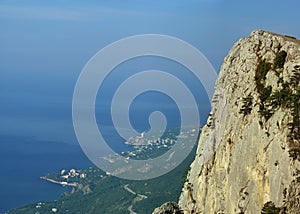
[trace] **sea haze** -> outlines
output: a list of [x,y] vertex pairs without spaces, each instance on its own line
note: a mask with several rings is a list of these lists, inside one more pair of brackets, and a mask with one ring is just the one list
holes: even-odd
[[[64,191],[70,190],[44,181],[39,178],[47,174],[58,172],[62,169],[79,168],[86,168],[93,165],[85,156],[78,143],[72,126],[72,96],[77,76],[57,73],[36,73],[32,75],[17,75],[17,73],[7,71],[2,73],[6,79],[0,79],[0,98],[1,102],[0,109],[0,164],[1,168],[0,185],[0,213],[25,204],[57,199]],[[147,58],[138,60],[134,63],[130,61],[123,64],[114,70],[111,75],[107,77],[106,82],[100,87],[96,102],[96,117],[99,129],[110,146],[118,153],[128,148],[122,144],[122,140],[114,128],[110,115],[110,102],[114,92],[120,83],[130,76],[139,71],[152,69],[157,70],[170,71],[189,86],[194,95],[200,111],[201,123],[205,123],[210,108],[207,96],[201,85],[195,81],[195,77],[184,74],[186,68],[162,59]],[[134,99],[129,111],[131,122],[134,128],[140,132],[150,129],[148,118],[152,111],[164,111],[168,124],[168,128],[178,127],[180,123],[178,109],[174,102],[166,95],[155,92],[142,94]]]
[[[15,133],[15,135],[3,133],[0,134],[0,160],[1,166],[0,189],[0,213],[25,204],[57,199],[62,193],[71,190],[42,180],[39,177],[52,173],[56,173],[63,169],[79,168],[86,168],[93,165],[87,158],[81,149],[77,141],[65,141],[51,140],[51,133],[57,138],[67,139],[69,134],[74,131],[70,127],[63,130],[55,129],[55,123],[61,124],[57,127],[65,127],[72,126],[72,122],[71,118],[65,119],[58,118],[54,123],[51,118],[47,125],[47,120],[41,120],[38,124],[38,120],[33,121],[22,119],[24,116],[19,118],[20,122],[16,124],[20,130],[23,125],[26,132],[21,131]],[[124,140],[120,138],[114,128],[107,108],[96,108],[96,116],[99,122],[98,125],[106,140],[113,149],[118,152],[130,149],[123,144]],[[149,124],[147,118],[152,110],[157,110],[157,104],[150,105],[144,101],[154,94],[143,97],[145,98],[140,97],[130,111],[133,126],[141,132],[149,129]],[[176,119],[178,116],[177,107],[169,104],[170,100],[164,103],[160,109],[168,112],[167,116],[169,119],[168,123],[169,128],[178,127],[180,120]],[[34,138],[34,130],[39,130],[39,123],[44,126],[49,126],[49,131],[42,132],[37,132]],[[67,111],[64,118],[68,116],[70,112]],[[98,118],[102,115],[107,116]]]

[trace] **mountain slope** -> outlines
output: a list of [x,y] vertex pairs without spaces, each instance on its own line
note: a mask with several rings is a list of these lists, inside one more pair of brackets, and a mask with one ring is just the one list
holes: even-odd
[[300,213],[300,170],[299,166],[300,152],[300,114],[299,105],[300,89],[299,85],[300,73],[300,42],[293,37],[283,36],[268,32],[256,30],[247,38],[240,39],[232,48],[224,60],[215,88],[211,113],[206,126],[202,130],[196,156],[189,172],[179,200],[179,206],[186,213],[262,213],[268,213],[271,209],[275,213]]

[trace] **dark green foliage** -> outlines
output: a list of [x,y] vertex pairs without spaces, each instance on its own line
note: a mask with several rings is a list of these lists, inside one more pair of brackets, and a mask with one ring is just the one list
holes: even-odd
[[288,94],[286,94],[286,91],[282,90],[278,91],[275,91],[270,97],[270,107],[271,105],[272,109],[276,109],[282,106],[286,106],[288,99]]
[[[102,213],[124,214],[129,213],[128,206],[133,205],[132,209],[138,213],[151,213],[157,207],[167,201],[177,201],[179,197],[184,180],[182,178],[183,173],[186,172],[194,158],[196,149],[196,145],[193,150],[183,163],[169,173],[157,178],[144,181],[134,181],[121,179],[111,176],[106,176],[104,172],[92,168],[90,173],[86,172],[90,169],[83,170],[87,173],[87,180],[83,183],[88,185],[92,190],[89,194],[84,194],[83,188],[64,195],[59,200],[48,202],[44,202],[41,208],[37,210],[34,204],[15,209],[9,212],[11,214],[30,214],[39,212],[40,213],[54,213],[50,210],[54,207],[58,209],[58,213],[70,213],[79,214],[83,213],[87,214]],[[137,195],[128,192],[124,187],[125,185],[129,185],[129,188],[140,194],[145,195],[149,198],[133,203],[133,202]],[[99,175],[105,175],[102,179]]]
[[265,102],[270,96],[272,91],[272,87],[270,86],[266,87],[265,89],[265,87],[263,88],[259,96],[261,101],[261,102]]
[[263,80],[265,80],[266,76],[268,72],[271,68],[271,64],[267,62],[266,61],[265,59],[263,60],[258,64],[257,69],[258,79]]
[[230,146],[233,142],[231,138],[227,138],[229,139],[227,141]]
[[284,35],[284,36],[289,38],[292,39],[298,39],[296,37],[288,35]]
[[273,202],[269,201],[270,202],[265,203],[262,209],[261,214],[279,214],[281,209],[275,206]]
[[282,83],[281,84],[285,81],[283,81],[283,77],[279,77],[277,84],[278,84]]
[[183,211],[181,211],[177,203],[173,202],[166,202],[166,203],[160,206],[160,210],[159,213],[162,214],[183,214]]
[[269,102],[272,91],[272,87],[270,86],[266,87],[262,86],[262,89],[260,90],[259,99],[260,97],[259,111],[260,115],[265,118],[266,122],[272,116],[274,111],[273,110],[272,108],[269,108]]
[[[271,86],[265,87],[265,82],[266,76],[268,72],[271,68],[271,64],[269,63],[264,59],[265,60],[260,60],[258,65],[257,66],[255,76],[256,87],[259,94],[260,102],[259,107],[260,105],[259,111],[260,115],[265,118],[266,121],[273,115],[274,109],[278,108],[286,99],[284,93],[288,91],[280,91],[280,93],[272,94],[272,88]],[[283,68],[284,62],[285,64],[286,55],[287,55],[285,51],[281,51],[277,53],[273,63],[273,69],[279,68]],[[282,78],[277,82],[283,84],[283,80]]]
[[248,97],[243,98],[243,104],[241,108],[239,113],[243,114],[245,116],[251,113],[252,109],[252,104],[253,104],[252,100],[254,98],[250,95],[246,96]]
[[255,80],[258,92],[259,92],[263,89],[264,85],[263,82],[265,81],[266,77],[266,76],[268,72],[271,68],[271,64],[269,63],[264,59],[265,60],[261,60],[257,66],[255,76]]
[[265,118],[266,121],[270,119],[273,114],[274,113],[272,109],[266,108],[264,104],[260,104],[260,107],[259,112],[261,116]]
[[270,86],[266,87],[264,86],[265,82],[266,76],[268,72],[271,68],[271,64],[265,61],[265,60],[261,60],[263,61],[260,61],[256,69],[255,77],[256,87],[257,90],[259,94],[260,102],[259,107],[260,105],[259,111],[260,115],[265,118],[266,122],[272,115],[273,113],[274,112],[267,108],[268,104],[267,100],[268,101],[272,92],[272,87]]
[[290,139],[293,140],[299,141],[300,139],[300,84],[299,86],[300,78],[300,70],[298,66],[295,66],[293,72],[293,76],[292,76],[289,84],[290,86],[290,95],[288,99],[287,105],[291,110],[292,121],[289,124],[290,135]]
[[297,91],[291,99],[291,109],[292,121],[293,122],[289,123],[290,136],[292,139],[296,139],[299,140],[300,138],[300,89],[297,90]]
[[[293,74],[289,81],[285,82],[281,76],[277,83],[282,85],[282,90],[278,90],[272,93],[272,86],[264,87],[267,72],[270,70],[270,64],[264,60],[260,60],[256,70],[255,79],[257,91],[258,91],[260,100],[259,107],[259,112],[261,116],[265,118],[266,121],[271,117],[276,109],[281,108],[286,108],[290,109],[292,120],[288,125],[289,125],[290,134],[289,135],[291,141],[295,140],[298,141],[300,140],[300,88],[299,84],[300,80],[300,66],[298,65],[294,66]],[[283,68],[285,61],[287,55],[285,51],[280,51],[276,56],[274,60],[273,68]],[[240,112],[249,112],[249,111],[244,104]]]
[[182,177],[183,182],[185,182],[189,179],[187,179],[188,174],[191,169],[191,167],[188,168],[188,169],[183,172]]
[[274,70],[278,68],[283,68],[286,58],[287,54],[285,51],[281,51],[277,53],[275,58],[273,62],[273,68]]
[[289,150],[289,157],[290,157],[294,160],[296,160],[299,156],[300,158],[300,149],[298,148],[293,148]]
[[294,71],[293,75],[292,75],[290,83],[291,83],[292,87],[294,87],[298,86],[298,85],[300,81],[300,72],[298,72]]

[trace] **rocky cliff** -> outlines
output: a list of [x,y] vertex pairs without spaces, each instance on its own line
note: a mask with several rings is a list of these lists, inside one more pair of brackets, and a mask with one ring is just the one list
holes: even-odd
[[216,85],[212,105],[212,110],[206,125],[202,131],[195,159],[191,166],[178,204],[183,213],[216,213],[220,214],[243,213],[300,213],[300,128],[300,41],[292,37],[279,35],[261,30],[255,30],[249,37],[240,39],[232,48],[224,60]]
[[185,213],[259,213],[271,210],[289,213],[300,213],[299,161],[300,157],[299,141],[300,137],[299,108],[300,89],[299,85],[300,69],[300,42],[294,38],[257,30],[247,38],[240,39],[233,47],[225,59],[216,83],[211,112],[209,119],[201,134],[196,156],[188,175],[178,204]]

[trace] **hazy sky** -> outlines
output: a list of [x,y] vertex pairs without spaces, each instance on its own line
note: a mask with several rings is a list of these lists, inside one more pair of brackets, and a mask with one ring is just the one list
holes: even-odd
[[35,1],[29,0],[1,0],[0,5],[0,20],[1,32],[0,36],[1,58],[1,71],[30,72],[63,72],[76,74],[90,57],[100,49],[112,42],[131,35],[150,33],[165,34],[183,39],[200,49],[209,59],[217,69],[227,51],[238,38],[246,36],[254,29],[260,28],[284,34],[299,36],[300,32],[299,23],[299,0],[289,0],[285,1],[273,0],[236,1],[232,0],[159,0],[111,0],[107,1],[99,0],[88,1],[70,0]]
[[[196,47],[205,54],[217,71],[230,48],[240,37],[248,36],[253,29],[263,29],[300,38],[299,17],[300,4],[298,0],[281,1],[277,0],[253,0],[249,1],[233,0],[114,0],[105,1],[101,0],[80,1],[76,0],[53,0],[49,1],[27,0],[0,0],[0,95],[1,101],[0,110],[0,134],[18,132],[24,128],[24,132],[48,132],[52,136],[54,129],[57,136],[65,130],[71,130],[71,124],[56,122],[63,119],[62,115],[68,115],[67,122],[71,117],[71,102],[73,90],[78,76],[85,63],[98,51],[105,46],[122,38],[138,34],[164,34],[180,38]],[[47,125],[37,122],[42,118],[47,121]],[[52,121],[54,126],[49,127]]]

